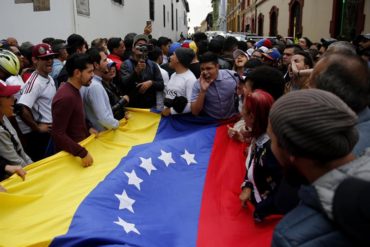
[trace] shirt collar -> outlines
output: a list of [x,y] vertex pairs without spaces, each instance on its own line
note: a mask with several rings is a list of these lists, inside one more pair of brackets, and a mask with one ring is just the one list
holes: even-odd
[[102,77],[96,75],[95,74],[93,78],[97,81],[102,82]]
[[266,134],[264,134],[257,138],[256,143],[257,146],[260,147],[264,145],[264,144],[270,140],[269,136],[265,133]]
[[218,75],[215,81],[219,81],[223,80],[223,77],[220,69],[219,68]]

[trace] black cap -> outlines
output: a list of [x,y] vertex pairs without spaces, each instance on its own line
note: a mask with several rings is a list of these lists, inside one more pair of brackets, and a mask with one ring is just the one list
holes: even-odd
[[332,38],[321,38],[321,40],[320,40],[323,46],[327,48],[329,45],[337,41],[336,39]]

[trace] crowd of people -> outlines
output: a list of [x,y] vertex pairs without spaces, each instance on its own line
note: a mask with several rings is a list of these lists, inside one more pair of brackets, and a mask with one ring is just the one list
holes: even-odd
[[[23,167],[62,150],[81,158],[82,166],[87,167],[93,165],[93,156],[78,143],[92,134],[119,127],[121,118],[129,120],[126,107],[155,109],[165,117],[178,114],[191,114],[195,116],[206,116],[219,120],[228,119],[232,124],[228,126],[228,134],[234,141],[247,143],[245,181],[241,184],[240,197],[242,207],[251,202],[254,206],[253,216],[256,222],[267,221],[269,215],[278,214],[285,215],[275,229],[272,246],[330,246],[349,246],[360,243],[370,243],[370,239],[366,231],[370,227],[369,200],[359,200],[369,191],[370,171],[370,97],[370,35],[361,35],[351,42],[325,38],[315,44],[306,37],[301,38],[297,44],[280,36],[274,39],[239,41],[232,37],[215,36],[211,41],[204,33],[195,33],[190,40],[183,38],[174,42],[165,36],[154,39],[151,35],[151,26],[146,26],[143,34],[129,33],[124,37],[98,38],[92,41],[90,46],[80,34],[72,34],[66,39],[46,38],[39,44],[24,42],[20,46],[15,38],[10,37],[1,41],[0,48],[0,173],[2,179],[12,174],[17,174],[25,180],[26,174]],[[347,197],[355,203],[349,203]]]

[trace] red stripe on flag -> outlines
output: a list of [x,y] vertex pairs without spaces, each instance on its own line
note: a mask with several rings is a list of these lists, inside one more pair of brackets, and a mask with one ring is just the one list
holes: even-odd
[[230,139],[227,135],[227,128],[225,125],[218,128],[216,134],[213,148],[208,169],[203,193],[201,210],[199,219],[197,247],[222,247],[229,246],[236,247],[240,246],[257,247],[270,246],[272,237],[273,229],[281,216],[272,216],[265,219],[263,223],[255,223],[252,215],[253,211],[252,206],[246,208],[242,208],[239,198],[241,190],[240,186],[245,176],[245,158],[244,154],[245,146]]

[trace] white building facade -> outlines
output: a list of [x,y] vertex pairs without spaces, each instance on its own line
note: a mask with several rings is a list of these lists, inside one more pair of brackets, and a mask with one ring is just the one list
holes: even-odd
[[187,14],[189,11],[189,6],[187,0],[90,0],[47,0],[42,1],[46,10],[40,11],[35,11],[35,1],[19,0],[2,0],[0,3],[0,21],[1,25],[0,38],[15,37],[21,43],[25,41],[29,41],[33,43],[40,43],[43,38],[50,37],[65,39],[72,33],[77,33],[83,36],[89,43],[94,39],[100,37],[110,38],[111,37],[123,37],[129,32],[142,33],[147,21],[151,19],[152,25],[152,34],[154,38],[165,36],[177,41],[182,33],[187,35],[188,29]]

